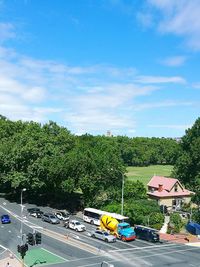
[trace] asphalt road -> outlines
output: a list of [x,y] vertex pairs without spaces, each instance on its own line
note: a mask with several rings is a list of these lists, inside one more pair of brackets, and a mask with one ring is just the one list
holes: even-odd
[[[96,228],[86,223],[87,231],[82,233],[77,233],[72,230],[66,229],[61,225],[53,225],[43,222],[39,219],[28,216],[26,209],[33,206],[26,203],[25,202],[23,226],[23,233],[27,234],[35,229],[39,231],[43,231],[42,238],[42,248],[49,251],[54,254],[66,260],[64,263],[50,265],[53,267],[84,267],[88,266],[99,267],[105,267],[108,265],[102,264],[103,260],[117,267],[140,266],[156,266],[154,267],[169,266],[175,267],[184,266],[200,267],[200,247],[192,247],[184,245],[167,243],[158,244],[154,244],[141,240],[137,240],[130,242],[123,242],[119,240],[115,243],[106,243],[100,240],[94,239],[89,236],[91,229]],[[20,228],[21,224],[20,217],[20,212],[21,208],[19,204],[15,203],[11,203],[0,197],[0,214],[5,214],[11,212],[12,223],[8,225],[1,225],[0,230],[0,244],[8,248],[16,254],[17,246],[20,243]],[[41,210],[46,211],[52,211],[52,209],[45,207],[41,207]],[[69,239],[63,238],[68,235]]]

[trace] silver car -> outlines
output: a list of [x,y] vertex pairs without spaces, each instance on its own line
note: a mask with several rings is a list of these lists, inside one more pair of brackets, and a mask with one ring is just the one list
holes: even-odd
[[106,242],[116,242],[116,237],[112,235],[111,236],[108,232],[101,230],[95,230],[91,232],[91,236],[95,238],[97,238],[105,241]]
[[42,215],[42,221],[44,221],[54,224],[59,224],[60,222],[60,220],[54,215],[50,213],[46,213]]

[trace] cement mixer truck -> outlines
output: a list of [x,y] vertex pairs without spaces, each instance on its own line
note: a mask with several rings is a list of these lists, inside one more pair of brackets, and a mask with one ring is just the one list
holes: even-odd
[[103,230],[107,231],[111,234],[115,235],[115,236],[123,241],[135,240],[136,236],[136,235],[133,228],[131,228],[129,223],[125,222],[123,222],[119,223],[118,220],[108,215],[105,214],[101,216],[100,221],[100,228]]

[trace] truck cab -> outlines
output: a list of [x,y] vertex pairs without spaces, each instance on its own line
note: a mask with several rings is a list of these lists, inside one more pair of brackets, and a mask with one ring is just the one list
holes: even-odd
[[121,222],[123,223],[119,223],[118,226],[118,233],[121,240],[124,241],[135,240],[136,236],[134,229],[130,227],[130,224],[126,222]]

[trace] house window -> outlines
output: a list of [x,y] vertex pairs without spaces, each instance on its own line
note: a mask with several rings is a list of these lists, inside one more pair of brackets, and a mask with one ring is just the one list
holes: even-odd
[[178,190],[178,185],[176,183],[175,186],[174,191],[177,192]]

